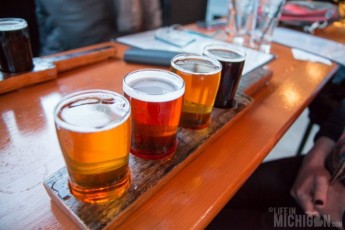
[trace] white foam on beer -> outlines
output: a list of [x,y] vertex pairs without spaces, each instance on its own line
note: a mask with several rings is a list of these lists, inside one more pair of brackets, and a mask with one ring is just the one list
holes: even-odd
[[174,68],[182,72],[187,73],[198,75],[204,75],[202,76],[212,75],[221,71],[222,67],[221,63],[216,59],[205,56],[197,55],[185,54],[182,54],[175,56],[172,61],[171,64]]
[[132,98],[139,100],[150,102],[164,102],[174,100],[180,97],[184,94],[185,88],[183,79],[177,75],[171,72],[163,70],[147,69],[132,72],[125,77],[123,81],[123,90],[126,94]]
[[130,106],[128,101],[122,97],[109,97],[109,94],[99,92],[85,95],[81,95],[68,99],[57,106],[55,114],[55,120],[58,125],[69,130],[80,132],[96,132],[111,129],[121,124],[127,120],[130,114]]
[[205,46],[204,54],[208,56],[216,59],[220,61],[229,62],[241,62],[245,60],[246,56],[246,55],[245,51],[235,46],[225,45],[210,45],[206,47]]
[[19,30],[24,28],[27,27],[27,22],[25,20],[12,18],[3,18],[5,19],[0,19],[0,31],[10,31]]

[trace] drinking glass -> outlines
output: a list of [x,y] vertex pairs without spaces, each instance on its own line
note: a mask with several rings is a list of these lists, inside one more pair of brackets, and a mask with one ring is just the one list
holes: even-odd
[[180,125],[185,128],[196,129],[203,129],[208,127],[211,118],[211,114],[216,96],[220,80],[220,75],[222,68],[221,63],[215,59],[206,56],[189,54],[181,54],[174,57],[171,62],[171,71],[182,77],[186,86]]
[[185,89],[185,85],[183,79],[171,72],[157,69],[144,69],[129,73],[123,80],[123,89],[125,97],[130,101],[132,109],[132,139],[130,152],[136,156],[146,159],[162,159],[170,156],[175,152],[177,145],[177,130],[180,119],[183,100],[183,96]]
[[27,22],[23,19],[19,18],[0,18],[0,71],[7,73],[17,73],[27,71],[33,69],[33,58],[30,39],[29,33],[28,26]]
[[270,53],[272,39],[274,30],[277,26],[286,0],[259,0],[255,2],[258,5],[254,8],[256,9],[255,14],[254,21],[251,33],[250,44],[251,47],[262,51],[266,53]]
[[245,62],[246,54],[244,50],[237,46],[231,45],[221,45],[215,44],[213,45],[209,45],[204,48],[204,55],[217,59],[222,65],[221,78],[214,106],[224,108],[229,108],[236,107],[235,97],[237,90],[242,74],[243,69]]
[[121,95],[114,92],[103,90],[89,90],[74,93],[63,98],[56,107],[54,113],[55,124],[58,138],[69,176],[69,187],[72,194],[80,201],[92,203],[104,203],[118,198],[128,189],[130,181],[130,176],[128,162],[130,143],[131,120],[130,118],[131,110],[129,102]]
[[253,23],[254,15],[255,0],[228,0],[228,26],[227,30],[229,31],[232,42],[239,45],[246,45],[246,38],[249,33]]

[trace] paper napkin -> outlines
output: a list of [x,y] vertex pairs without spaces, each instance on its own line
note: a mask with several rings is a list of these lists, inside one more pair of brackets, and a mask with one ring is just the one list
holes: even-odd
[[322,63],[327,65],[331,65],[333,63],[328,59],[306,52],[299,49],[293,48],[291,50],[294,58],[297,60],[309,61],[313,62],[317,62]]

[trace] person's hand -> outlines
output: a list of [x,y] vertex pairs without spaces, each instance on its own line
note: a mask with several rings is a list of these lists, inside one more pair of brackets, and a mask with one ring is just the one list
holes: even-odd
[[314,205],[324,205],[327,200],[327,195],[330,177],[330,175],[323,165],[320,165],[313,162],[304,162],[301,168],[293,186],[291,192],[291,194],[304,211],[309,215],[317,215],[319,214]]
[[334,227],[344,228],[345,226],[342,226],[342,216],[344,215],[345,207],[345,187],[342,183],[337,181],[333,184],[329,185],[328,190],[327,201],[325,205],[317,205],[315,206],[318,213],[322,216],[326,216],[326,221],[328,216],[329,217],[331,222],[333,223]]
[[291,190],[291,194],[304,211],[309,215],[319,215],[319,209],[315,206],[325,206],[327,202],[327,198],[330,176],[329,171],[324,167],[325,160],[327,156],[332,150],[335,144],[331,139],[324,137],[320,137],[316,142],[314,146],[305,158],[294,184]]

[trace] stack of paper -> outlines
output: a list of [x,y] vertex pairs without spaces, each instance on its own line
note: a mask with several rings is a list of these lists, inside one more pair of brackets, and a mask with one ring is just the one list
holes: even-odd
[[276,28],[273,35],[273,41],[280,44],[288,46],[293,48],[297,48],[308,52],[322,57],[327,58],[335,62],[345,66],[345,45],[337,42],[318,37],[308,34],[289,29],[283,28]]
[[[157,30],[134,34],[118,38],[117,37],[117,41],[131,46],[143,49],[153,50],[172,51],[176,52],[198,54],[202,54],[204,47],[211,44],[228,44],[226,42],[196,34],[192,34],[187,32],[189,37],[194,35],[194,41],[183,47],[178,47],[170,44],[159,39],[154,38]],[[273,59],[275,55],[263,53],[259,51],[243,47],[242,47],[246,52],[246,60],[243,72],[244,75],[267,63]]]

